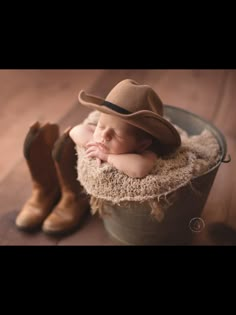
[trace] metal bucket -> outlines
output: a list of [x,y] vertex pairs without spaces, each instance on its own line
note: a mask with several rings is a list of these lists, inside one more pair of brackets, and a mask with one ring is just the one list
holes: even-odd
[[[165,116],[169,117],[173,123],[186,130],[189,135],[196,135],[201,133],[204,129],[208,129],[216,138],[220,147],[220,159],[218,163],[205,173],[194,178],[191,182],[194,190],[188,185],[179,188],[175,193],[175,201],[165,212],[165,218],[159,223],[150,213],[151,209],[147,203],[131,202],[131,206],[126,208],[106,202],[104,209],[108,214],[103,216],[103,220],[105,228],[112,237],[122,243],[132,245],[184,245],[190,243],[194,232],[197,232],[204,228],[204,222],[201,218],[201,214],[213,183],[220,164],[224,161],[227,149],[226,142],[223,135],[217,128],[207,121],[192,113],[169,105],[164,105],[164,112]],[[172,193],[168,195],[170,198]]]

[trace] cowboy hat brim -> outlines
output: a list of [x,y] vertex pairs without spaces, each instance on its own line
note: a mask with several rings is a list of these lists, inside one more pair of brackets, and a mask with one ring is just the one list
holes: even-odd
[[180,136],[174,126],[161,116],[151,111],[147,110],[141,110],[134,113],[129,113],[125,114],[118,112],[114,109],[107,107],[104,103],[106,100],[102,98],[92,95],[85,93],[85,91],[81,91],[78,96],[78,99],[81,104],[90,108],[94,110],[97,110],[103,113],[112,115],[120,118],[130,124],[136,127],[141,129],[150,134],[157,139],[160,143],[168,148],[167,152],[175,149],[180,146],[181,142]]

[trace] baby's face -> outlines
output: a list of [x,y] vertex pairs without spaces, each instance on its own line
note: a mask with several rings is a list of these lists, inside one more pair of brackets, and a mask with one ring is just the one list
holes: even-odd
[[138,138],[135,133],[136,128],[128,124],[117,117],[101,113],[99,120],[93,135],[93,140],[98,143],[99,147],[104,153],[111,154],[115,154],[134,153],[138,148]]

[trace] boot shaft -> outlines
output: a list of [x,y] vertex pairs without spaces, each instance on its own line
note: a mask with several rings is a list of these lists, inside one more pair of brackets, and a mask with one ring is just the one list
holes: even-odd
[[82,189],[82,187],[77,179],[77,169],[76,171],[77,159],[76,152],[74,143],[69,135],[69,130],[67,130],[56,142],[54,146],[52,154],[54,161],[58,177],[63,194],[67,193],[68,194],[74,194],[77,196]]
[[30,129],[25,139],[24,146],[24,154],[31,176],[33,182],[33,186],[40,188],[46,191],[50,190],[59,186],[56,169],[54,163],[52,156],[52,150],[55,143],[59,136],[59,129],[58,125],[48,123],[41,127],[37,121]]

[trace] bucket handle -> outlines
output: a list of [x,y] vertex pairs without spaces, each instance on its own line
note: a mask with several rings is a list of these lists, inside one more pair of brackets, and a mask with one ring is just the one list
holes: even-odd
[[221,162],[225,163],[229,163],[231,161],[231,157],[229,153],[228,156],[228,158],[223,160],[223,158]]

